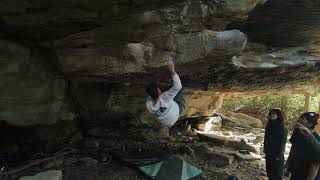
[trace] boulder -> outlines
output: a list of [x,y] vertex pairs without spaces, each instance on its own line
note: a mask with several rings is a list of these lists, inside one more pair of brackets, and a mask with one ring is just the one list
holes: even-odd
[[214,116],[212,117],[201,117],[199,121],[196,125],[196,127],[198,130],[207,132],[212,130],[216,130],[220,128],[222,125],[222,118],[219,116]]
[[79,159],[80,162],[84,162],[86,165],[87,166],[97,166],[99,162],[97,160],[90,157],[84,157]]
[[45,169],[56,168],[62,165],[63,163],[64,165],[64,160],[63,158],[59,158],[57,159],[56,159],[44,164],[43,167]]
[[212,151],[212,148],[210,147],[205,143],[198,143],[192,146],[192,147],[195,151],[196,154],[209,153],[213,152]]
[[234,155],[237,160],[242,161],[253,161],[262,159],[263,158],[259,155],[257,155],[253,153],[246,154],[240,153],[238,150],[237,152],[229,153],[230,155]]
[[196,156],[195,155],[195,152],[194,151],[190,146],[186,145],[182,145],[180,148],[180,152],[181,152],[192,157]]
[[[168,34],[168,25],[163,25],[158,30],[153,32],[155,36],[164,36],[161,34],[166,34],[161,41],[154,40],[154,41],[143,42],[143,35],[147,35],[148,28],[141,29],[142,37],[137,37],[139,40],[133,39],[134,43],[128,39],[121,43],[114,42],[112,38],[107,38],[106,32],[111,30],[109,27],[98,28],[93,30],[70,35],[56,42],[64,46],[58,48],[57,53],[59,59],[63,67],[64,72],[68,77],[78,72],[82,72],[82,75],[89,77],[117,77],[114,75],[124,76],[127,74],[143,74],[147,75],[150,70],[158,69],[165,66],[168,59],[175,59],[175,62],[185,71],[189,71],[190,67],[186,64],[196,63],[198,60],[208,58],[207,62],[210,63],[211,58],[222,54],[228,56],[239,54],[243,49],[247,40],[245,34],[237,30],[220,31],[206,30],[202,30],[197,32]],[[172,43],[175,49],[166,50],[161,47],[165,44],[161,44],[170,40],[167,38],[172,38]],[[129,38],[133,37],[129,34],[135,31],[128,31]],[[86,42],[91,42],[88,48]],[[128,28],[125,23],[123,28]],[[84,45],[86,48],[78,48]],[[143,79],[149,79],[145,75]],[[122,34],[116,32],[118,36]],[[112,80],[121,80],[119,78]]]
[[20,180],[62,180],[62,171],[60,170],[50,170],[52,171],[47,171],[39,173],[33,176],[26,176],[19,179]]
[[231,165],[234,159],[234,156],[227,155],[219,153],[213,152],[209,153],[206,153],[202,155],[202,156],[206,158],[207,162],[208,160],[211,166],[213,165],[219,167],[223,167]]
[[220,92],[204,91],[197,90],[197,91],[188,92],[187,95],[188,101],[187,99],[186,108],[183,115],[187,116],[188,117],[196,114],[196,115],[200,116],[192,119],[200,119],[200,123],[207,120],[213,114],[219,109],[222,108],[223,97],[223,93]]
[[231,111],[224,113],[219,113],[223,120],[223,125],[236,126],[238,126],[248,128],[262,128],[263,126],[262,121],[254,117],[242,113],[238,113],[230,112]]
[[66,85],[58,66],[55,57],[54,52],[46,49],[35,49],[31,54],[31,49],[21,44],[5,39],[0,38],[0,57],[1,61],[0,72],[0,108],[1,120],[5,121],[10,124],[18,126],[36,125],[37,124],[50,125],[56,123],[61,120],[72,121],[76,115],[71,109],[68,97],[66,93]]
[[229,147],[236,150],[249,150],[247,151],[258,153],[258,150],[254,147],[245,143],[243,143],[238,140],[233,139],[222,136],[211,134],[200,132],[198,130],[198,135],[200,139],[201,140],[213,145],[224,146]]

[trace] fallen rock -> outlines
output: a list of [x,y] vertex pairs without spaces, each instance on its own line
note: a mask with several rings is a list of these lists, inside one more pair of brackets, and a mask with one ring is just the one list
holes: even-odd
[[207,144],[203,143],[199,143],[195,144],[192,148],[194,149],[196,154],[209,153],[213,152],[212,151],[212,150]]
[[258,153],[259,153],[257,149],[256,148],[245,143],[240,142],[240,141],[229,138],[223,136],[219,136],[214,134],[211,134],[200,132],[199,131],[197,132],[200,139],[201,140],[206,142],[212,145],[224,146],[229,147],[236,150],[247,150],[251,152]]
[[64,161],[62,158],[60,158],[55,160],[54,160],[47,163],[43,165],[43,168],[46,169],[54,168],[58,167],[62,165]]
[[83,162],[87,165],[85,166],[97,166],[99,162],[97,160],[90,157],[82,157],[84,158],[80,158],[79,161]]
[[262,121],[254,117],[241,113],[236,113],[228,111],[229,112],[227,112],[223,114],[219,113],[219,114],[222,118],[223,119],[222,123],[223,125],[227,125],[232,127],[233,126],[247,127],[256,128],[262,128],[263,126]]
[[232,136],[234,134],[230,131],[223,131],[222,134],[226,136]]
[[200,117],[200,119],[198,123],[196,124],[196,128],[201,131],[205,131],[206,132],[212,130],[219,129],[222,125],[222,118],[219,116],[216,116],[212,117]]
[[218,167],[223,167],[231,165],[234,159],[234,157],[229,155],[222,154],[213,152],[209,153],[205,153],[203,156],[207,159],[208,162],[209,160],[210,165],[214,165]]
[[190,146],[186,145],[182,145],[180,149],[181,152],[188,155],[192,157],[194,157],[195,154],[194,151]]
[[247,154],[243,154],[239,152],[233,152],[235,153],[231,153],[230,155],[234,155],[237,160],[242,161],[253,161],[262,159],[263,158],[259,155],[257,155],[253,153]]
[[62,180],[62,171],[60,170],[50,170],[52,171],[47,171],[39,173],[33,176],[26,176],[19,179],[20,180]]
[[170,137],[169,130],[169,128],[164,126],[158,125],[159,126],[153,129],[148,130],[144,135],[143,133],[143,137],[149,140],[160,139],[164,139]]

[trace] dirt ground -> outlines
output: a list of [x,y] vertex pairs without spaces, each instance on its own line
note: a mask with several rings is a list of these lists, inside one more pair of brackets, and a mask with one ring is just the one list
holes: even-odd
[[[117,131],[100,127],[93,130],[88,135],[71,141],[79,141],[72,147],[78,151],[59,158],[42,163],[36,165],[23,171],[14,174],[10,176],[1,176],[1,180],[16,180],[25,175],[33,175],[39,172],[55,169],[63,171],[63,180],[141,180],[147,179],[142,173],[116,158],[109,151],[116,146],[128,145],[141,146],[152,146],[164,149],[172,154],[180,157],[189,163],[203,170],[203,174],[195,179],[212,180],[216,179],[219,180],[227,179],[229,175],[234,175],[243,180],[258,180],[267,179],[265,169],[265,161],[263,157],[256,160],[246,160],[236,157],[232,158],[232,163],[224,166],[219,166],[215,165],[215,159],[209,159],[202,155],[208,151],[223,154],[227,152],[235,152],[237,151],[228,147],[211,145],[205,141],[201,141],[195,132],[191,131],[187,132],[178,132],[172,133],[165,138],[161,131],[157,131],[134,128],[128,129],[125,131]],[[231,134],[238,137],[251,133],[257,135],[264,130],[246,130],[239,128],[222,127],[215,133],[222,134]],[[13,169],[17,167],[7,167]]]

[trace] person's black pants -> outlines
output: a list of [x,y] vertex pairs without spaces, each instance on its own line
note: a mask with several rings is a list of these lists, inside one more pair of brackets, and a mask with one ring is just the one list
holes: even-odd
[[283,178],[283,172],[284,162],[284,158],[283,154],[277,157],[272,156],[268,155],[266,157],[266,167],[267,175],[269,179],[270,180],[282,180]]
[[173,100],[178,104],[179,108],[179,114],[181,114],[185,109],[186,100],[185,99],[185,92],[183,86],[174,98]]

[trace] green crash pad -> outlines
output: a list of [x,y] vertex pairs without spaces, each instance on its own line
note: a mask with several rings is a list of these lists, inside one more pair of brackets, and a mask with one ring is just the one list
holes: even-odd
[[179,158],[179,157],[174,156],[168,159],[157,163],[144,166],[139,166],[138,168],[146,175],[150,178],[152,179],[163,180],[188,180],[198,176],[202,174],[202,170],[197,168],[196,167],[191,165],[185,161]]
[[120,159],[128,165],[141,171],[145,175],[151,179],[162,180],[188,180],[198,176],[202,174],[202,170],[188,163],[182,159],[176,156],[173,156],[164,150],[160,148],[152,147],[130,147],[126,146],[125,148],[114,150],[113,154],[116,158]]

